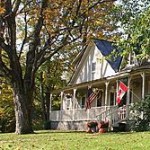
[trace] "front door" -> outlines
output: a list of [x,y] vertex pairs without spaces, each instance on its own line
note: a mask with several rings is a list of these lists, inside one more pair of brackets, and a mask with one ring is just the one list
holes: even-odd
[[114,95],[116,95],[114,91],[111,91],[110,94],[110,106],[114,106],[116,103],[116,96]]

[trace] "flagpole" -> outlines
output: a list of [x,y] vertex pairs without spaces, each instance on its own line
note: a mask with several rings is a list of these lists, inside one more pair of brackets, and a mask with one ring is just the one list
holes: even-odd
[[88,108],[87,113],[88,122],[90,119],[90,115],[89,114],[90,112]]

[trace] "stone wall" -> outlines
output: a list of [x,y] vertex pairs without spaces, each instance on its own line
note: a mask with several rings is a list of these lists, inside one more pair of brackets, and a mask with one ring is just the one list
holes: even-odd
[[86,128],[87,121],[51,121],[50,124],[50,129],[55,130],[71,130],[84,131],[88,128]]

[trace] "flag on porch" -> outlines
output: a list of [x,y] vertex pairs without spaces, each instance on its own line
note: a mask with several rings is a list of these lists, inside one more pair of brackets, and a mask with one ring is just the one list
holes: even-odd
[[120,104],[122,98],[126,92],[127,92],[128,88],[123,82],[120,82],[119,85],[119,89],[117,95],[117,103]]
[[89,88],[88,89],[88,95],[85,106],[86,110],[91,108],[91,105],[93,101],[94,101],[97,96],[99,92],[100,91],[94,92],[93,91],[91,87]]

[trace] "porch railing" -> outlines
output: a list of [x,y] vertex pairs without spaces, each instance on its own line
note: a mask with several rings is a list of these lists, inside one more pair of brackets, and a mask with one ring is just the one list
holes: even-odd
[[92,107],[92,108],[87,110],[86,112],[85,109],[77,109],[67,110],[51,111],[50,114],[50,120],[53,121],[76,121],[91,120],[97,120],[97,117],[95,117],[106,110],[112,109],[115,106],[104,106],[100,107]]

